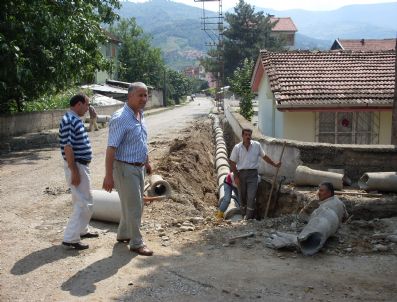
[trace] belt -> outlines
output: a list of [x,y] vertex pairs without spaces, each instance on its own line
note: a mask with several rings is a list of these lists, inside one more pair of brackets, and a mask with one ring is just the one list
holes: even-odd
[[130,165],[139,167],[143,167],[145,164],[146,163],[134,162],[128,162],[117,160],[120,162]]
[[77,162],[83,165],[87,165],[91,162],[86,160],[75,158],[75,162]]

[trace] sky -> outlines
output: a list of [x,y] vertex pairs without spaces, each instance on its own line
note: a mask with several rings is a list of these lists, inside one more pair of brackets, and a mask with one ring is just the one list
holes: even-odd
[[[295,9],[314,10],[332,10],[340,8],[340,7],[355,4],[371,4],[376,3],[397,2],[396,0],[382,0],[378,1],[374,0],[306,0],[245,0],[245,2],[255,6],[255,7],[268,8],[279,10]],[[222,0],[223,10],[224,11],[234,7],[238,2],[238,0]],[[219,5],[218,1],[212,1],[208,2],[205,2],[204,7],[209,10],[218,11],[218,7]],[[203,4],[202,2],[197,3],[195,0],[171,0],[175,2],[180,2],[188,5],[195,6],[202,8]],[[148,0],[129,0],[132,2],[145,2]]]

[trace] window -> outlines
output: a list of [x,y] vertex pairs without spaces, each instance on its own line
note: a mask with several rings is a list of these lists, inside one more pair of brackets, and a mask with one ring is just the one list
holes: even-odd
[[380,116],[379,112],[320,112],[316,114],[316,138],[317,142],[322,142],[336,144],[379,144],[379,120]]

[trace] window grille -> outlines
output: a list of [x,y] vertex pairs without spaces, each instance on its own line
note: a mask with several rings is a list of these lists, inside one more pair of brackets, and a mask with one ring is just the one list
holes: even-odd
[[379,140],[380,112],[318,112],[316,115],[316,141],[320,142],[336,144],[378,144]]

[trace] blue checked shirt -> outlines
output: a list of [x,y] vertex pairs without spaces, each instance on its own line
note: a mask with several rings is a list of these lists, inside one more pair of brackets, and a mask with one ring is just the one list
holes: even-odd
[[108,146],[116,148],[115,157],[116,160],[132,163],[133,162],[137,162],[142,163],[146,162],[148,153],[147,138],[147,129],[144,120],[143,113],[141,110],[141,121],[138,121],[132,109],[125,103],[124,107],[117,111],[113,114],[109,124],[109,129]]

